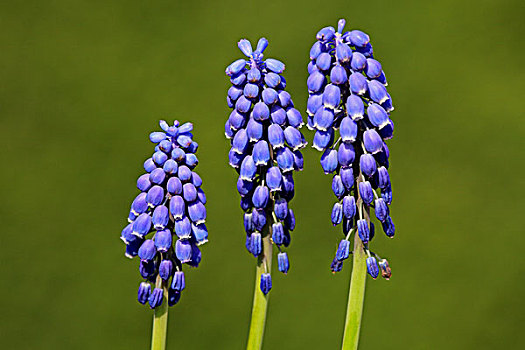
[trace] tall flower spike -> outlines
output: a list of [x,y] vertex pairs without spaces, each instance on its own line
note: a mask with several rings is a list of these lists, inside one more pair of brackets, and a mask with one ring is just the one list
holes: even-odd
[[138,301],[143,304],[149,302],[150,308],[157,308],[163,304],[164,290],[168,291],[168,300],[164,302],[171,306],[177,303],[185,284],[183,264],[196,268],[202,258],[198,246],[207,242],[208,234],[205,224],[206,216],[206,198],[201,187],[203,181],[194,170],[199,160],[195,154],[199,145],[193,139],[191,122],[180,125],[177,120],[171,125],[164,121],[160,121],[160,126],[163,131],[151,132],[150,141],[156,145],[152,156],[144,164],[145,173],[138,178],[137,186],[141,193],[134,199],[128,219],[130,223],[122,230],[121,239],[126,243],[126,256],[131,258],[138,255],[141,261],[139,270],[145,281],[141,282],[138,292]]
[[[332,27],[327,27],[320,30],[310,51],[309,75],[307,85],[309,93],[308,106],[308,127],[315,131],[313,147],[323,152],[320,162],[325,173],[332,173],[334,178],[332,189],[338,200],[332,210],[331,218],[334,225],[343,224],[343,233],[345,237],[337,250],[335,259],[332,263],[332,272],[340,271],[342,262],[347,258],[347,243],[352,232],[358,234],[363,243],[366,253],[373,236],[373,226],[364,216],[372,207],[386,235],[392,237],[395,231],[389,208],[392,198],[390,179],[388,174],[389,160],[389,151],[384,141],[392,137],[393,123],[390,118],[390,113],[393,109],[391,98],[386,89],[387,83],[381,64],[374,57],[369,35],[357,30],[344,32],[345,20],[339,20],[337,31]],[[379,275],[375,257],[368,257],[368,270],[374,279]],[[381,274],[386,278],[390,278],[390,266],[388,271]],[[383,262],[381,271],[387,271]]]
[[[282,75],[286,65],[275,59],[264,59],[263,53],[269,42],[261,37],[254,51],[250,42],[245,39],[239,41],[238,46],[247,59],[238,59],[226,68],[226,73],[230,78],[232,85],[228,91],[227,104],[233,110],[225,124],[225,136],[231,140],[231,150],[229,154],[229,163],[239,174],[237,188],[241,198],[241,206],[244,212],[244,223],[246,234],[246,249],[255,256],[265,258],[265,245],[275,244],[279,251],[279,270],[286,274],[289,268],[288,256],[283,252],[290,242],[290,231],[294,230],[295,220],[289,204],[294,195],[293,171],[303,169],[303,158],[299,150],[306,146],[305,138],[299,130],[303,124],[301,114],[294,106],[289,93],[285,91],[286,81]],[[271,287],[269,264],[264,264],[265,269],[259,284],[262,292],[267,295]]]

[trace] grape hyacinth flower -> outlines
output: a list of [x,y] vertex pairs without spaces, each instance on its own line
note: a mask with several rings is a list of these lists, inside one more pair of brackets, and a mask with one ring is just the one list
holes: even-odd
[[[307,85],[309,93],[307,108],[309,129],[315,130],[313,147],[322,152],[321,165],[326,174],[333,174],[332,189],[338,200],[332,208],[331,219],[334,226],[341,224],[344,236],[338,246],[331,268],[334,273],[341,271],[344,261],[350,256],[351,234],[355,233],[353,250],[354,260],[349,303],[360,298],[362,307],[362,297],[355,293],[362,283],[362,292],[364,296],[364,275],[366,270],[375,279],[381,273],[387,280],[391,274],[389,264],[368,249],[374,236],[374,225],[370,220],[370,208],[374,209],[375,215],[387,237],[393,237],[395,230],[390,214],[389,206],[392,200],[392,192],[389,174],[389,150],[385,142],[393,136],[393,123],[389,116],[393,109],[392,100],[386,88],[387,82],[382,66],[374,56],[369,36],[358,30],[344,31],[345,20],[340,19],[336,30],[332,27],[323,28],[317,33],[316,40],[311,49]],[[347,328],[343,348],[358,339],[351,337]],[[350,324],[360,324],[360,312],[358,320],[351,320]],[[378,266],[377,259],[381,261]]]
[[[236,60],[225,69],[232,85],[228,90],[227,103],[232,110],[225,124],[225,136],[232,141],[229,155],[229,164],[238,172],[237,189],[241,197],[240,205],[244,213],[244,226],[246,234],[246,249],[258,259],[257,278],[263,297],[256,292],[255,299],[262,298],[269,292],[272,286],[270,271],[272,244],[276,245],[279,251],[279,272],[287,273],[290,265],[284,248],[290,244],[290,233],[295,228],[295,216],[289,204],[294,196],[294,187],[293,172],[303,170],[303,157],[300,150],[306,146],[305,138],[299,130],[304,123],[299,111],[295,108],[290,95],[286,90],[286,81],[282,74],[286,65],[275,59],[269,58],[264,60],[263,52],[269,44],[265,38],[260,38],[254,51],[250,42],[245,39],[239,40],[238,47],[246,57]],[[249,343],[253,340],[251,331]]]
[[199,161],[195,153],[198,147],[192,136],[193,123],[179,124],[178,120],[171,125],[161,119],[160,126],[162,130],[150,133],[150,141],[156,145],[152,156],[144,162],[145,173],[138,178],[137,187],[141,191],[132,202],[127,225],[122,231],[121,238],[126,245],[125,255],[130,258],[139,256],[139,271],[144,281],[139,284],[138,301],[142,304],[148,303],[151,309],[155,309],[154,334],[153,341],[155,341],[155,327],[165,327],[167,319],[167,307],[175,305],[179,300],[185,285],[183,266],[197,267],[202,259],[199,246],[207,242],[208,236],[206,225],[206,197],[202,188],[202,178],[194,171]]

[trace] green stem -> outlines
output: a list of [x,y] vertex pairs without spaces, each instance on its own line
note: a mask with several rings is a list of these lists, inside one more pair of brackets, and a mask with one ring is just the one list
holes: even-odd
[[[364,300],[367,268],[366,263],[367,254],[365,253],[363,244],[357,232],[354,235],[353,263],[350,283],[345,325],[342,348],[344,350],[354,350],[358,349],[359,336],[361,324]],[[370,227],[369,207],[363,205],[362,199],[358,195],[357,206],[359,208],[365,207],[365,210],[359,210],[367,221]],[[358,179],[357,185],[361,182]],[[360,174],[359,179],[363,178]]]
[[263,234],[262,241],[263,250],[262,254],[258,257],[258,261],[256,270],[255,285],[251,320],[248,340],[246,349],[251,350],[257,350],[261,349],[263,340],[266,318],[268,304],[269,294],[265,295],[260,291],[260,282],[261,274],[271,272],[272,248],[268,226],[267,224]]
[[[165,350],[166,348],[167,323],[168,317],[168,289],[164,282],[162,286],[164,292],[163,301],[161,305],[154,309],[154,317],[153,324],[152,337],[151,350]],[[160,277],[157,278],[160,279]]]

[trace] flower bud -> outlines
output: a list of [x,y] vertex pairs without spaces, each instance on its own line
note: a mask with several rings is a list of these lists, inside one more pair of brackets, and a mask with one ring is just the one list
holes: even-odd
[[284,147],[284,143],[285,139],[284,133],[282,129],[279,125],[275,124],[271,124],[268,129],[268,140],[274,149]]
[[152,292],[148,299],[149,304],[151,309],[153,309],[161,305],[163,301],[163,290],[159,288],[155,288]]
[[261,290],[264,295],[267,295],[271,289],[272,288],[272,284],[271,275],[268,273],[263,273],[262,275],[261,273],[260,288]]
[[278,74],[282,73],[284,71],[285,67],[284,63],[281,62],[275,59],[268,58],[265,62],[266,64],[266,68],[271,71]]
[[265,165],[267,165],[270,160],[270,152],[268,144],[265,140],[260,140],[254,145],[252,155],[254,161],[256,166]]
[[194,237],[196,241],[197,246],[199,246],[207,242],[208,242],[208,232],[207,228],[204,223],[200,223],[202,224],[192,224],[191,227],[192,232]]
[[382,221],[382,226],[383,230],[388,237],[393,237],[395,233],[395,226],[390,216],[387,216],[387,217],[383,223]]
[[138,237],[142,238],[147,234],[148,234],[151,228],[151,217],[148,213],[143,213],[142,215],[141,213],[133,223],[133,231],[132,233]]
[[199,201],[193,201],[195,202],[191,202],[188,206],[188,214],[192,222],[198,225],[204,223],[206,219],[207,213],[204,204]]
[[350,66],[353,71],[357,71],[360,72],[364,70],[367,66],[367,60],[365,56],[362,53],[358,52],[353,52],[352,54]]
[[232,148],[236,153],[241,154],[245,152],[246,151],[249,144],[249,140],[245,129],[240,129],[235,135],[232,142]]
[[263,209],[267,206],[269,198],[269,191],[268,187],[264,186],[258,186],[255,190],[253,195],[252,198],[252,202],[256,208],[260,208]]
[[332,262],[330,267],[332,272],[332,273],[336,273],[341,271],[343,266],[343,262],[339,260],[336,258],[334,258]]
[[330,131],[321,131],[319,130],[315,133],[312,147],[320,151],[323,151],[330,146],[333,142],[334,133],[332,129],[328,130]]
[[191,243],[187,240],[184,240],[180,239],[176,241],[175,248],[175,254],[178,260],[182,263],[187,263],[191,260],[192,254],[192,247]]
[[156,207],[154,211],[153,212],[152,219],[152,223],[155,229],[164,229],[167,224],[168,224],[169,220],[169,211],[167,207],[163,205],[159,205],[161,206]]
[[293,168],[294,160],[293,153],[287,148],[279,148],[276,152],[276,160],[279,167],[283,172],[291,171],[295,168]]
[[251,245],[250,243],[251,249],[251,253],[256,257],[260,255],[262,251],[262,242],[261,235],[259,232],[255,232],[251,234]]
[[354,181],[353,170],[350,166],[346,168],[341,168],[340,170],[340,174],[341,180],[346,189],[349,190],[353,187]]
[[171,260],[162,260],[159,266],[159,276],[164,280],[168,280],[171,276],[173,268],[173,264]]
[[341,203],[335,203],[332,209],[331,219],[334,226],[340,224],[343,218],[342,207]]
[[270,111],[267,105],[263,102],[257,102],[254,106],[252,114],[254,119],[254,120],[263,121],[268,119],[270,115]]
[[243,196],[251,194],[253,190],[254,184],[253,186],[253,182],[244,180],[243,181],[240,177],[237,182],[237,189],[240,195]]
[[323,169],[326,174],[334,172],[337,169],[338,165],[338,153],[336,150],[332,149],[327,149],[323,154],[320,161]]
[[[284,133],[285,139],[289,146],[295,151],[305,146],[301,132],[297,129],[291,126],[288,126],[284,131]],[[268,159],[269,157],[269,152],[268,154]]]
[[278,220],[284,220],[288,214],[288,205],[287,201],[283,198],[278,198],[280,199],[275,200],[274,207],[274,212]]
[[389,213],[389,211],[388,207],[383,198],[379,198],[375,200],[375,214],[377,218],[380,222],[384,222],[387,218]]
[[191,223],[188,217],[184,216],[182,219],[176,220],[174,226],[175,232],[180,239],[187,239],[191,238]]
[[148,204],[146,200],[147,195],[144,191],[136,197],[132,203],[131,207],[131,211],[137,216],[143,213],[147,210],[148,206]]
[[[173,175],[177,173],[178,169],[178,165],[176,161],[172,159],[168,159],[164,164],[163,166],[163,170],[166,174]],[[162,182],[163,181],[159,182],[162,183]]]
[[345,188],[342,182],[340,175],[335,175],[333,178],[332,185],[332,189],[335,195],[339,198],[344,195],[345,191]]
[[352,56],[352,51],[350,47],[346,44],[342,42],[337,42],[339,43],[336,43],[335,57],[337,58],[338,62],[343,63],[343,64],[349,62]]
[[355,142],[357,137],[358,131],[358,127],[356,122],[350,118],[346,117],[341,120],[340,129],[340,135],[343,142],[347,143],[351,143]]
[[366,75],[371,79],[377,78],[381,76],[382,71],[382,67],[380,63],[376,60],[368,57],[367,62]]
[[390,186],[390,180],[388,172],[386,168],[384,167],[379,167],[377,173],[378,171],[378,184],[379,188],[384,189]]
[[184,272],[180,271],[176,271],[173,276],[171,287],[173,290],[181,292],[182,291],[185,289],[185,277]]
[[269,106],[274,104],[278,101],[279,97],[278,93],[272,88],[266,88],[262,91],[262,95],[261,96],[264,103]]
[[352,219],[354,216],[356,212],[356,206],[355,199],[352,195],[348,195],[343,198],[342,206],[342,210],[344,217],[348,219]]
[[181,292],[173,290],[174,289],[169,289],[168,292],[168,304],[169,306],[173,306],[177,304],[179,301],[181,296]]
[[243,92],[244,96],[245,96],[250,99],[256,98],[257,97],[259,93],[259,89],[257,85],[249,83],[245,85]]
[[149,239],[144,241],[144,242],[141,246],[138,252],[138,255],[142,262],[143,261],[151,261],[155,256],[157,252],[154,241]]
[[186,155],[184,151],[180,148],[174,148],[171,153],[171,158],[176,161],[179,162],[181,162],[186,159],[185,158]]
[[375,279],[378,277],[379,273],[379,268],[377,264],[377,261],[375,257],[368,257],[366,260],[367,267],[367,271],[370,276]]
[[371,80],[368,85],[369,86],[369,90],[370,98],[375,102],[381,104],[385,102],[389,99],[387,91],[384,85],[379,82],[376,80]]
[[170,204],[169,208],[170,212],[173,217],[174,221],[180,219],[184,216],[186,209],[185,203],[184,199],[180,196],[176,195],[178,196],[173,196],[170,200]]
[[289,262],[287,254],[284,252],[278,253],[278,257],[277,255],[278,261],[278,267],[279,271],[285,274],[289,271]]
[[144,174],[140,176],[137,181],[137,188],[142,191],[144,192],[148,190],[151,186],[151,183],[149,179],[150,175],[151,174]]
[[379,261],[379,266],[381,271],[382,277],[388,280],[390,279],[392,272],[391,274],[391,269],[386,259],[383,259]]
[[362,99],[356,95],[350,95],[347,99],[346,103],[347,113],[350,118],[355,121],[363,119],[365,112],[365,108]]
[[193,184],[191,183],[185,183],[183,186],[183,197],[186,202],[190,202],[196,200],[197,196],[197,190]]
[[357,30],[353,30],[349,33],[348,38],[353,46],[359,47],[363,47],[367,45],[369,43],[370,39],[368,35],[361,31]]
[[152,157],[153,161],[159,166],[162,166],[168,158],[168,157],[166,154],[159,150],[160,151],[155,152]]
[[345,84],[348,80],[348,78],[346,70],[338,63],[332,68],[332,69],[330,73],[330,79],[331,83],[339,85],[341,85]]
[[144,163],[144,169],[149,173],[157,167],[155,163],[152,158],[148,158]]
[[261,78],[261,74],[260,70],[254,67],[252,67],[247,73],[247,80],[250,82],[254,83],[259,82]]
[[172,233],[170,229],[163,229],[165,230],[158,231],[155,235],[155,246],[157,250],[157,251],[165,253],[166,252],[171,248],[172,242]]
[[280,191],[282,187],[282,174],[279,168],[280,167],[273,166],[268,169],[266,173],[266,177],[265,177],[267,185],[269,188],[271,192],[278,191]]
[[350,75],[349,80],[349,84],[352,94],[360,95],[364,95],[368,90],[368,83],[366,79],[361,73],[355,72]]
[[342,240],[341,240],[336,253],[336,259],[340,261],[346,260],[349,256],[350,252],[350,243],[348,240],[344,239]]
[[374,194],[373,190],[369,181],[359,182],[359,193],[363,201],[366,205],[370,205],[374,199]]
[[154,262],[155,261],[141,261],[139,265],[139,272],[141,276],[145,279],[149,279],[155,275],[156,273],[156,266]]
[[367,109],[367,115],[369,120],[375,127],[382,128],[389,124],[389,118],[387,112],[379,105],[374,103],[370,103]]
[[267,222],[266,213],[264,209],[254,209],[252,213],[252,220],[256,231],[262,231]]
[[279,223],[274,223],[272,226],[272,239],[275,244],[279,246],[283,244],[284,240],[284,230],[282,224],[278,222]]
[[164,199],[164,192],[163,188],[157,185],[154,185],[147,193],[146,200],[149,206],[153,208],[162,203]]
[[370,154],[362,154],[360,158],[360,168],[363,174],[366,176],[370,177],[376,172],[377,168],[376,161],[374,157]]
[[192,169],[196,167],[198,163],[198,159],[196,155],[193,153],[187,153],[185,158],[185,162],[188,167]]
[[363,243],[368,243],[370,235],[370,232],[369,227],[367,222],[365,219],[361,219],[357,221],[357,224],[358,234],[360,238]]
[[246,128],[246,132],[250,142],[255,142],[261,139],[263,135],[263,124],[260,122],[253,119],[250,119],[247,124]]
[[257,167],[252,157],[253,156],[247,155],[244,159],[241,164],[240,173],[240,178],[247,181],[251,181],[255,178],[257,171]]
[[149,283],[145,282],[141,282],[139,286],[138,293],[138,301],[142,304],[144,305],[148,300],[149,297],[151,293],[151,286]]
[[317,71],[315,71],[308,77],[307,81],[307,85],[309,92],[314,93],[319,91],[322,89],[326,82],[326,78],[325,78],[324,74],[321,73]]
[[339,147],[337,155],[338,157],[338,162],[341,167],[351,167],[355,159],[355,152],[354,148],[352,144],[347,142],[342,142]]

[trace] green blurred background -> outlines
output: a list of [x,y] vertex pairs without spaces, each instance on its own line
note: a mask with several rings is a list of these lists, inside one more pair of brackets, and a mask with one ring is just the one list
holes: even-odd
[[[259,2],[247,1],[55,1],[8,1],[0,3],[0,124],[2,204],[0,208],[1,234],[0,346],[4,349],[146,349],[149,344],[152,311],[136,303],[136,289],[139,283],[138,262],[125,259],[120,236],[143,161],[153,150],[148,138],[159,118],[193,120],[199,148],[200,170],[208,197],[209,244],[204,247],[202,266],[187,273],[188,286],[179,305],[169,311],[169,349],[242,349],[247,335],[253,285],[254,259],[245,251],[240,208],[235,188],[235,173],[227,164],[228,143],[223,137],[223,126],[229,112],[225,100],[228,81],[223,69],[241,54],[236,47],[237,39],[267,37],[270,42],[266,54],[286,61],[288,86],[298,108],[305,111],[308,52],[318,29],[346,17],[350,27],[365,30],[371,35],[376,53],[387,73],[394,102],[395,138],[389,143],[394,194],[392,214],[398,230],[394,241],[379,235],[372,248],[390,259],[394,274],[390,282],[368,280],[361,349],[523,349],[525,272],[522,248],[525,242],[523,224],[525,122],[523,118],[525,7],[524,1],[274,1]],[[296,197],[293,202],[298,222],[289,251],[292,267],[287,277],[275,273],[265,343],[265,349],[337,349],[340,345],[351,263],[347,263],[342,273],[332,276],[328,267],[341,232],[329,223],[331,203],[330,178],[321,172],[318,153],[310,148],[305,151],[306,170],[296,176]]]

